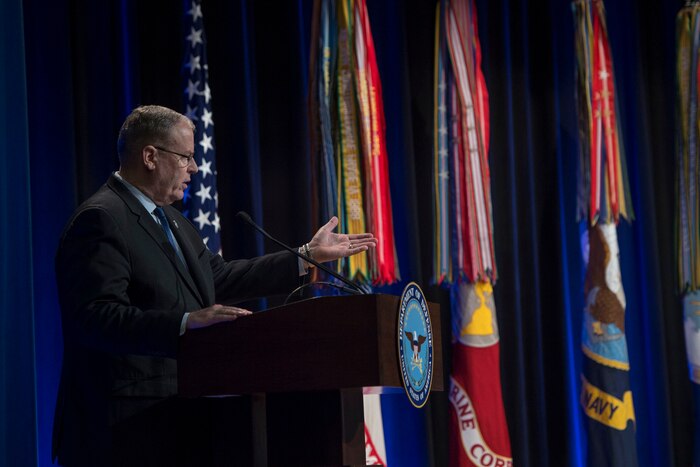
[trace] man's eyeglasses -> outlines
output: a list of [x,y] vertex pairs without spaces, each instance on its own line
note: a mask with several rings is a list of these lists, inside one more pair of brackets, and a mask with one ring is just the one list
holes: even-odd
[[159,150],[173,155],[178,156],[178,162],[179,166],[183,168],[189,166],[190,162],[194,161],[194,155],[188,155],[169,150],[158,146],[153,146]]

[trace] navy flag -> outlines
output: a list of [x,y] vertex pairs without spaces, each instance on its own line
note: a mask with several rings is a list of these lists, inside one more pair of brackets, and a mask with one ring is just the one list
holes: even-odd
[[218,204],[218,196],[216,182],[216,169],[214,139],[214,125],[211,104],[211,91],[208,84],[208,68],[206,54],[206,43],[201,5],[200,0],[192,0],[185,14],[185,28],[184,79],[185,87],[184,91],[186,108],[185,115],[192,120],[195,126],[195,161],[200,169],[192,178],[183,200],[185,216],[189,218],[198,229],[205,243],[211,251],[221,254],[220,227],[220,219],[217,212]]
[[621,279],[617,225],[621,217],[631,222],[633,217],[616,92],[612,54],[607,31],[603,0],[574,0],[576,63],[576,97],[579,119],[579,160],[578,215],[581,221],[581,243],[586,269],[584,291],[586,300],[583,316],[582,348],[583,354],[580,402],[588,435],[587,466],[633,467],[638,465],[636,442],[636,420],[630,381],[630,365],[625,332],[626,300]]

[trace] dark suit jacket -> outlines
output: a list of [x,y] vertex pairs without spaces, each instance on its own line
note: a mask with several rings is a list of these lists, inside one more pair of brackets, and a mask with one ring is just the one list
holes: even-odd
[[112,176],[100,190],[78,208],[68,223],[61,239],[56,258],[56,269],[64,339],[64,359],[54,427],[54,452],[61,462],[72,463],[82,459],[94,464],[110,449],[110,426],[158,401],[177,393],[177,358],[180,327],[184,313],[204,308],[216,303],[229,304],[245,299],[289,291],[299,284],[298,259],[289,253],[277,253],[253,259],[227,262],[207,249],[193,225],[172,207],[165,207],[166,216],[187,262],[186,268],[174,251],[162,229],[140,203],[116,177]]

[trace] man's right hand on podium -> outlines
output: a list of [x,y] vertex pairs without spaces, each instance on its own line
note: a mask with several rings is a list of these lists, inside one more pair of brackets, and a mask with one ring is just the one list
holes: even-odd
[[200,310],[198,310],[190,313],[187,319],[186,329],[195,329],[209,326],[226,321],[232,321],[240,317],[252,314],[251,311],[236,307],[217,304]]

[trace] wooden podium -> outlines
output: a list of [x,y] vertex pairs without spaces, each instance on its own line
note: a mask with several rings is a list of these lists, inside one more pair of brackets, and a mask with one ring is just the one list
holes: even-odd
[[[186,333],[181,339],[178,363],[179,396],[191,397],[252,394],[254,459],[256,465],[365,465],[363,392],[381,392],[389,388],[402,388],[398,356],[397,325],[400,297],[388,295],[358,295],[338,297],[318,297],[267,310],[234,321]],[[439,305],[429,303],[433,332],[433,391],[443,391],[442,346]]]

